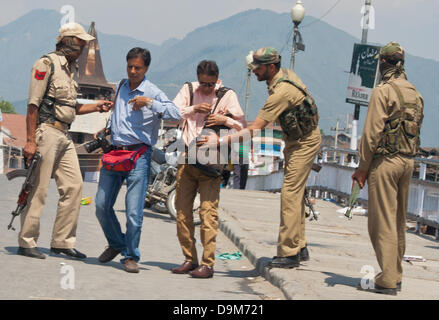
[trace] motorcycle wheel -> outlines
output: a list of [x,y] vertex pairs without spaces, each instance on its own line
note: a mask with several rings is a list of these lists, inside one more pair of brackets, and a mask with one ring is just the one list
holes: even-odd
[[[175,201],[176,189],[173,189],[168,195],[168,197],[166,205],[168,209],[168,211],[170,215],[173,220],[176,220],[177,215],[177,211],[175,205]],[[199,193],[198,192],[194,201],[193,212],[194,221],[194,225],[199,225],[201,224],[201,220],[199,216],[200,205],[201,205]]]
[[153,209],[160,213],[167,213],[168,211],[167,205],[165,203],[161,202],[158,202],[153,205]]

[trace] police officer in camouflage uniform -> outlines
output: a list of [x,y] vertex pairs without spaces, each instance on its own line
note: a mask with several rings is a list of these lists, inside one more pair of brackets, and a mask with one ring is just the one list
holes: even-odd
[[[284,136],[285,147],[284,152],[285,159],[284,180],[281,192],[281,218],[277,249],[277,256],[269,263],[268,267],[279,268],[291,268],[298,267],[300,262],[309,259],[305,234],[305,215],[304,194],[307,180],[314,160],[320,148],[321,140],[320,130],[318,126],[318,115],[316,106],[306,87],[296,74],[290,70],[280,68],[281,58],[276,49],[268,47],[257,50],[253,56],[253,62],[250,66],[259,81],[267,81],[269,95],[264,106],[259,112],[254,122],[245,129],[236,134],[218,139],[218,144],[229,143],[239,136],[245,137],[253,133],[253,130],[264,129],[269,123],[277,121],[281,126]],[[201,139],[200,144],[206,142]]]
[[403,48],[397,42],[391,42],[382,48],[377,56],[382,77],[382,82],[373,90],[370,101],[366,120],[359,148],[360,163],[352,178],[358,181],[362,189],[367,179],[368,185],[368,227],[370,238],[382,272],[376,275],[372,286],[364,288],[359,284],[358,289],[379,293],[395,295],[401,289],[402,273],[402,261],[405,249],[406,216],[409,194],[409,187],[413,171],[414,162],[413,158],[418,152],[420,144],[420,133],[423,117],[423,98],[413,85],[408,81],[404,68],[404,60],[405,56]]
[[74,144],[68,134],[68,130],[76,114],[85,114],[98,111],[103,112],[110,111],[113,102],[105,101],[99,101],[95,104],[80,104],[76,102],[78,85],[73,79],[72,67],[80,55],[87,42],[94,39],[78,23],[68,23],[61,27],[55,52],[45,55],[35,63],[32,70],[26,123],[27,127],[27,142],[24,149],[24,155],[28,164],[37,151],[41,154],[42,160],[36,175],[35,185],[29,197],[29,203],[21,217],[21,230],[19,234],[19,247],[17,254],[34,258],[44,259],[45,255],[40,252],[36,246],[39,235],[39,223],[51,177],[55,179],[60,196],[57,209],[57,213],[51,241],[51,252],[58,254],[63,254],[80,259],[86,258],[84,254],[75,249],[76,230],[81,198],[82,186],[82,177]]

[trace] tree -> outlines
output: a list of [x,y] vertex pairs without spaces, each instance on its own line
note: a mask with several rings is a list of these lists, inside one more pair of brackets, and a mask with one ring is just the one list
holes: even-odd
[[0,109],[2,113],[6,113],[15,114],[17,113],[14,108],[14,106],[10,102],[5,100],[2,98],[1,97],[0,104]]

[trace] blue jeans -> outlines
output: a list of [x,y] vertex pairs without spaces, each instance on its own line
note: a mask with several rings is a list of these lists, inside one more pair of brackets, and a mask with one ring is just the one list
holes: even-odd
[[[147,192],[150,173],[151,153],[151,148],[148,146],[148,150],[137,160],[135,168],[128,172],[109,171],[103,167],[101,168],[98,189],[95,201],[96,205],[96,215],[105,235],[109,245],[115,249],[120,251],[124,258],[120,260],[123,264],[126,259],[132,259],[138,263],[140,256],[139,246],[143,217],[143,213],[145,198]],[[125,199],[126,211],[126,234],[122,233],[121,227],[113,208],[119,192],[125,179],[127,186],[127,190]]]

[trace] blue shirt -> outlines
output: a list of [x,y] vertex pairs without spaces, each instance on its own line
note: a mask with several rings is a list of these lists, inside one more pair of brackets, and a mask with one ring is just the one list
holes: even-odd
[[[125,81],[120,89],[117,99],[114,106],[110,124],[113,144],[117,146],[130,145],[142,143],[152,146],[156,145],[161,119],[180,120],[181,116],[179,109],[160,89],[145,78],[139,86],[132,91],[129,86],[129,80]],[[143,106],[140,110],[134,111],[131,105],[127,101],[137,96],[145,96],[154,100],[151,109]]]

